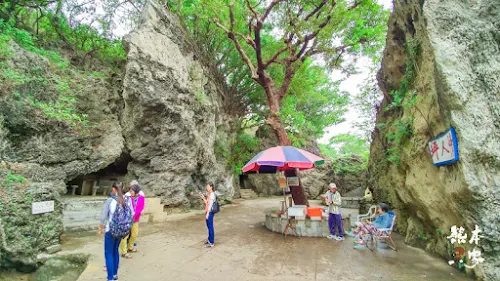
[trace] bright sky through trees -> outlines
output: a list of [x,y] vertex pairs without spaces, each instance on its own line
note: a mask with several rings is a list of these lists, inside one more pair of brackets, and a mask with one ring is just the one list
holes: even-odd
[[[351,105],[347,113],[344,115],[345,121],[339,124],[326,129],[324,136],[318,141],[321,143],[327,144],[332,137],[337,135],[350,133],[357,134],[361,133],[355,125],[355,122],[360,118],[362,118],[360,112],[356,109],[354,105]],[[353,100],[355,96],[360,94],[360,85],[371,75],[376,75],[370,72],[371,63],[369,59],[365,58],[358,59],[359,73],[350,76],[340,84],[340,90],[348,92]],[[385,9],[392,10],[393,6],[392,0],[378,0],[379,3],[383,5]],[[340,70],[332,71],[332,77],[340,77],[345,78],[345,76]]]

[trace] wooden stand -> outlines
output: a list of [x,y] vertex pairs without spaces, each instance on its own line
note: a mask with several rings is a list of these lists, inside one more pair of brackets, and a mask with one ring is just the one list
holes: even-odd
[[298,186],[291,186],[290,189],[295,206],[296,205],[304,205],[309,206],[309,203],[305,195],[305,193],[301,183],[299,174],[297,169],[293,169],[295,170],[285,170],[284,172],[286,177],[297,177],[298,179]]

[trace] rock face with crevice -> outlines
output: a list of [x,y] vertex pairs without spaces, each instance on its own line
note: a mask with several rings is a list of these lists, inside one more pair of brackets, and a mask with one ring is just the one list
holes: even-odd
[[[216,158],[215,145],[216,139],[232,142],[234,119],[227,111],[227,98],[229,94],[219,73],[189,40],[185,31],[174,16],[151,2],[145,7],[140,26],[124,40],[129,58],[122,75],[96,76],[70,65],[65,71],[74,73],[69,82],[77,101],[76,110],[88,114],[91,123],[86,131],[77,130],[63,121],[47,117],[40,108],[19,105],[19,99],[12,87],[22,87],[18,84],[0,85],[0,268],[15,268],[31,272],[41,264],[36,255],[59,243],[63,229],[61,196],[67,192],[66,184],[76,178],[93,173],[113,170],[113,165],[127,165],[127,174],[124,179],[137,178],[148,197],[160,197],[163,204],[172,206],[199,207],[200,198],[189,197],[189,193],[204,189],[206,183],[213,182],[225,199],[231,200],[234,194],[233,177],[223,160]],[[56,67],[44,57],[25,50],[11,41],[12,55],[5,63],[17,73],[26,73],[36,68],[42,79],[49,79]],[[31,202],[55,200],[55,212],[31,215]],[[45,97],[58,97],[57,88],[49,88],[44,91]]]
[[[451,261],[452,247],[447,238],[453,225],[465,227],[469,239],[476,224],[482,231],[479,246],[485,261],[473,270],[482,280],[500,280],[500,192],[500,80],[500,6],[496,0],[470,1],[428,0],[416,1],[395,1],[394,11],[390,18],[386,47],[378,80],[385,97],[377,117],[377,123],[388,125],[395,121],[407,118],[412,119],[411,134],[397,146],[388,142],[386,134],[395,130],[389,126],[378,126],[374,133],[369,167],[370,181],[374,186],[376,199],[390,202],[397,212],[397,229],[406,234],[406,242],[427,249]],[[417,40],[420,50],[416,60],[416,69],[414,89],[418,98],[417,104],[405,108],[385,109],[392,101],[390,91],[399,89],[404,74],[407,57],[405,46],[410,40]],[[460,161],[451,165],[439,167],[434,166],[427,148],[427,142],[446,130],[453,126],[457,132]],[[399,164],[387,161],[387,153],[395,147],[399,155]],[[467,243],[466,251],[472,251],[473,246]]]
[[[25,104],[15,95],[16,90],[21,97],[26,89],[32,93],[36,90],[42,91],[45,98],[56,96],[59,92],[54,85],[34,82],[17,82],[12,84],[5,80],[0,89],[0,252],[0,268],[9,268],[14,267],[22,271],[33,271],[39,264],[37,254],[60,243],[59,238],[63,230],[61,196],[66,193],[66,183],[78,176],[95,172],[114,162],[125,146],[118,117],[113,110],[119,97],[116,92],[111,90],[111,82],[99,77],[93,77],[69,67],[66,71],[72,74],[73,81],[68,82],[72,90],[71,95],[79,101],[76,106],[89,115],[93,129],[86,132],[70,126],[66,122],[48,117],[39,109]],[[21,48],[11,40],[7,51],[10,55],[5,64],[9,69],[27,77],[38,71],[39,81],[53,81],[54,67],[46,58]],[[54,201],[54,212],[32,215],[32,202]]]
[[218,163],[213,150],[217,136],[230,139],[231,117],[226,114],[224,108],[224,97],[227,93],[222,79],[204,59],[193,44],[187,39],[186,31],[181,28],[176,17],[151,1],[144,9],[140,26],[124,39],[128,57],[123,84],[123,97],[125,104],[122,117],[122,121],[127,147],[133,160],[129,165],[129,173],[140,179],[142,185],[148,195],[161,197],[164,204],[172,206],[189,206],[188,192],[203,188],[207,182],[214,182],[216,189],[231,199],[234,192],[232,175],[227,169],[224,163]]

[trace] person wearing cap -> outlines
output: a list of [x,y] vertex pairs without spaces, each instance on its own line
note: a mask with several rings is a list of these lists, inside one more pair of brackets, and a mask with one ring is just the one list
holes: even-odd
[[[342,241],[345,240],[341,214],[341,194],[337,191],[337,187],[335,183],[329,183],[329,189],[324,196],[326,204],[329,206],[329,220],[328,220],[330,231],[330,235],[326,237],[329,239],[334,239],[338,241]],[[335,225],[337,228],[339,236],[335,235]]]

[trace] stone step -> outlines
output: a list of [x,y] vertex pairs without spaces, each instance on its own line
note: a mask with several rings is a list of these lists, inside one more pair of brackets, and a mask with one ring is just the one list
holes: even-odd
[[241,189],[240,192],[241,198],[245,199],[256,198],[259,196],[251,189]]

